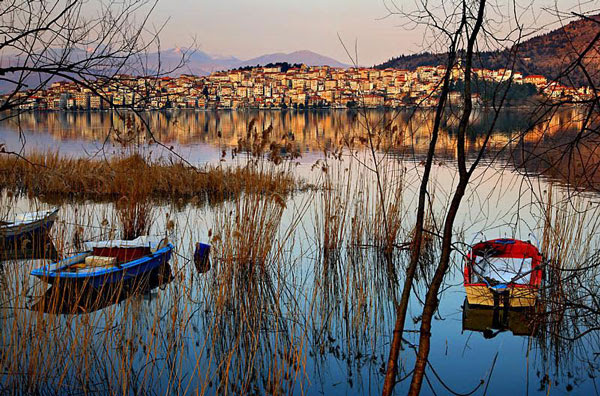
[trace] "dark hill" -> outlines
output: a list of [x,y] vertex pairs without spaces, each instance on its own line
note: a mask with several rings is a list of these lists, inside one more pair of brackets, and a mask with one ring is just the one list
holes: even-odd
[[[517,55],[514,70],[522,72],[524,75],[535,74],[543,75],[550,79],[557,79],[568,65],[592,42],[600,30],[600,14],[589,19],[582,19],[571,22],[565,26],[547,33],[534,37],[519,44],[517,48],[512,48],[499,51],[490,51],[478,53],[474,62],[474,67],[481,67],[493,69],[510,67],[512,63],[511,51],[516,51]],[[374,67],[381,68],[391,67],[411,70],[420,66],[445,64],[447,53],[434,54],[425,52],[419,54],[399,56]],[[600,84],[600,41],[594,44],[594,48],[587,54],[583,61],[595,84]],[[578,67],[567,76],[559,78],[561,82],[574,86],[589,85],[584,73]]]

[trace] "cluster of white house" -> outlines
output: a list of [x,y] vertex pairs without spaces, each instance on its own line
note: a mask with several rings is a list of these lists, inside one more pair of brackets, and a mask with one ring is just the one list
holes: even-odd
[[[372,108],[383,107],[397,107],[414,105],[435,106],[443,77],[446,71],[444,66],[421,66],[412,71],[399,69],[350,68],[346,69],[323,66],[310,67],[303,65],[299,67],[258,67],[218,72],[206,76],[182,75],[178,77],[139,77],[128,75],[119,75],[104,79],[100,79],[85,85],[65,81],[52,83],[48,88],[38,92],[24,91],[11,98],[13,100],[21,98],[19,108],[35,110],[98,110],[124,106],[144,109],[183,108],[212,109],[264,108],[312,108],[320,107],[343,108],[357,106]],[[567,87],[557,82],[548,81],[544,76],[538,75],[523,76],[522,73],[506,69],[473,69],[473,73],[483,80],[498,82],[511,80],[515,84],[534,84],[539,93],[550,98],[567,98],[574,101],[587,99],[592,95],[588,87],[577,88]],[[451,70],[452,80],[464,79],[464,68],[457,66]],[[453,91],[449,100],[459,100],[460,94]]]

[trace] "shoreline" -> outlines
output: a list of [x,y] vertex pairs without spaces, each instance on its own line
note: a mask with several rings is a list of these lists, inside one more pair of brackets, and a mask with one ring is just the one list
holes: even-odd
[[[25,109],[9,110],[5,112],[18,114],[27,113],[56,113],[75,114],[98,113],[106,113],[122,111],[140,113],[156,113],[167,112],[188,111],[212,113],[225,112],[279,112],[283,113],[288,112],[300,113],[307,112],[339,112],[344,111],[348,112],[371,111],[385,112],[402,111],[417,111],[415,110],[430,111],[435,110],[437,106],[404,106],[400,107],[354,107],[350,108],[338,107],[287,108],[276,107],[266,108],[247,107],[243,108],[198,108],[176,107],[155,109],[124,107],[118,107],[106,109],[76,109],[72,110],[56,109]],[[552,106],[555,104],[549,103],[538,103],[536,104],[526,104],[504,105],[501,111],[520,110],[531,110],[538,109],[545,106]],[[561,105],[570,108],[585,107],[585,103],[569,103]],[[477,110],[487,110],[494,111],[492,106],[480,106],[472,106]],[[462,108],[462,106],[457,106],[454,108]],[[451,107],[445,110],[452,110]]]

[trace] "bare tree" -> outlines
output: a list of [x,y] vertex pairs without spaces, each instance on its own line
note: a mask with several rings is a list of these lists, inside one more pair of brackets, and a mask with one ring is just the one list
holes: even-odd
[[[467,156],[465,146],[467,134],[471,126],[474,63],[481,48],[490,48],[491,42],[505,46],[508,41],[511,45],[506,62],[506,68],[514,69],[520,42],[525,33],[514,3],[510,18],[514,27],[504,38],[492,27],[493,21],[489,14],[496,6],[483,0],[444,3],[435,8],[430,2],[418,2],[418,12],[407,13],[393,4],[389,9],[391,14],[400,14],[412,22],[425,25],[435,31],[435,39],[446,47],[446,73],[438,97],[435,121],[421,179],[415,228],[413,236],[411,258],[408,266],[401,300],[396,307],[396,319],[383,390],[384,395],[390,395],[397,381],[397,363],[403,341],[402,337],[408,305],[416,270],[421,253],[420,246],[423,234],[431,231],[424,229],[425,203],[430,190],[428,186],[431,167],[434,160],[441,119],[447,118],[450,74],[452,69],[461,74],[464,83],[461,89],[462,103],[456,135],[456,166],[457,180],[453,186],[449,205],[446,209],[442,230],[437,236],[441,241],[441,253],[429,284],[423,306],[415,366],[411,373],[412,377],[409,394],[414,395],[419,394],[425,374],[430,349],[431,323],[438,306],[440,290],[452,261],[452,253],[456,248],[454,240],[454,223],[464,196],[470,184],[473,175],[488,152],[488,144],[513,81],[512,73],[506,82],[507,86],[503,89],[496,88],[493,94],[494,99],[491,107],[492,121],[486,128],[482,145],[472,156]],[[596,149],[589,143],[596,141],[588,137],[597,135],[597,126],[595,112],[596,92],[593,80],[586,68],[585,56],[596,48],[597,35],[563,71],[558,77],[568,77],[571,70],[579,68],[594,91],[580,132],[563,145],[557,162],[579,156],[579,161],[584,162],[581,158],[581,145],[594,157]],[[573,104],[568,101],[553,102],[545,100],[532,114],[529,126],[519,133],[521,137],[546,120],[565,104]],[[579,177],[586,177],[588,182],[597,167],[588,166]],[[530,160],[533,156],[528,154],[523,156]]]
[[[158,35],[163,26],[151,27],[149,19],[156,4],[154,0],[94,1],[72,0],[42,0],[38,1],[11,0],[0,2],[0,92],[4,94],[0,99],[0,120],[12,117],[30,105],[51,83],[61,80],[72,82],[104,102],[104,107],[109,107],[112,103],[106,92],[115,87],[117,77],[127,73],[156,77],[172,71],[184,63],[186,52],[182,53],[181,62],[177,65],[170,65],[171,70],[162,70],[160,56],[160,43]],[[144,86],[134,87],[140,91],[137,96],[143,100],[148,100]]]
[[[424,23],[434,30],[434,37],[446,47],[446,70],[437,101],[436,115],[420,185],[416,221],[413,236],[411,256],[408,266],[400,303],[396,307],[396,319],[383,390],[384,395],[390,395],[396,383],[397,363],[402,344],[406,315],[415,274],[421,254],[421,245],[424,233],[432,231],[423,229],[426,207],[426,200],[429,194],[429,177],[434,160],[441,122],[447,115],[451,76],[453,71],[462,74],[464,81],[456,144],[458,182],[454,185],[452,196],[439,237],[441,241],[441,253],[426,295],[422,315],[417,358],[412,374],[412,379],[409,394],[419,395],[429,353],[431,332],[431,321],[438,305],[438,294],[451,260],[451,254],[454,248],[453,241],[453,226],[463,197],[473,174],[486,152],[487,145],[493,131],[508,90],[494,92],[494,97],[498,96],[498,100],[494,100],[492,111],[492,121],[486,131],[482,145],[472,161],[468,161],[465,149],[466,138],[473,106],[472,97],[472,73],[474,56],[478,49],[481,41],[480,33],[491,36],[484,25],[486,14],[486,0],[460,1],[441,5],[439,10],[433,10],[430,4],[420,2],[420,8],[416,13],[406,14],[398,8],[390,9],[390,13],[399,13],[418,24]],[[517,22],[517,33],[521,32]]]

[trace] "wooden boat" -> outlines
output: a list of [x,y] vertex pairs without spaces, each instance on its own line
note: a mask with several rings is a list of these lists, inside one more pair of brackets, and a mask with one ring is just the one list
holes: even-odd
[[85,314],[102,309],[121,302],[134,296],[147,295],[157,288],[169,284],[173,279],[171,268],[167,262],[141,275],[124,281],[111,283],[101,288],[96,288],[69,282],[53,284],[36,302],[29,307],[30,310],[54,314]]
[[8,252],[22,248],[33,249],[38,245],[43,246],[47,239],[48,233],[57,218],[58,208],[54,209],[24,213],[16,216],[14,220],[10,221],[0,221],[0,250],[4,252]]
[[534,306],[542,280],[542,258],[537,248],[529,242],[512,239],[496,239],[475,244],[467,256],[464,268],[464,284],[466,291],[468,303],[472,305],[492,306],[496,307],[507,305],[514,308]]
[[123,281],[133,278],[152,270],[169,261],[174,247],[164,239],[160,241],[146,236],[129,241],[116,240],[93,242],[85,242],[86,251],[34,270],[30,273],[48,283],[65,282],[85,283],[96,288],[112,283]]

